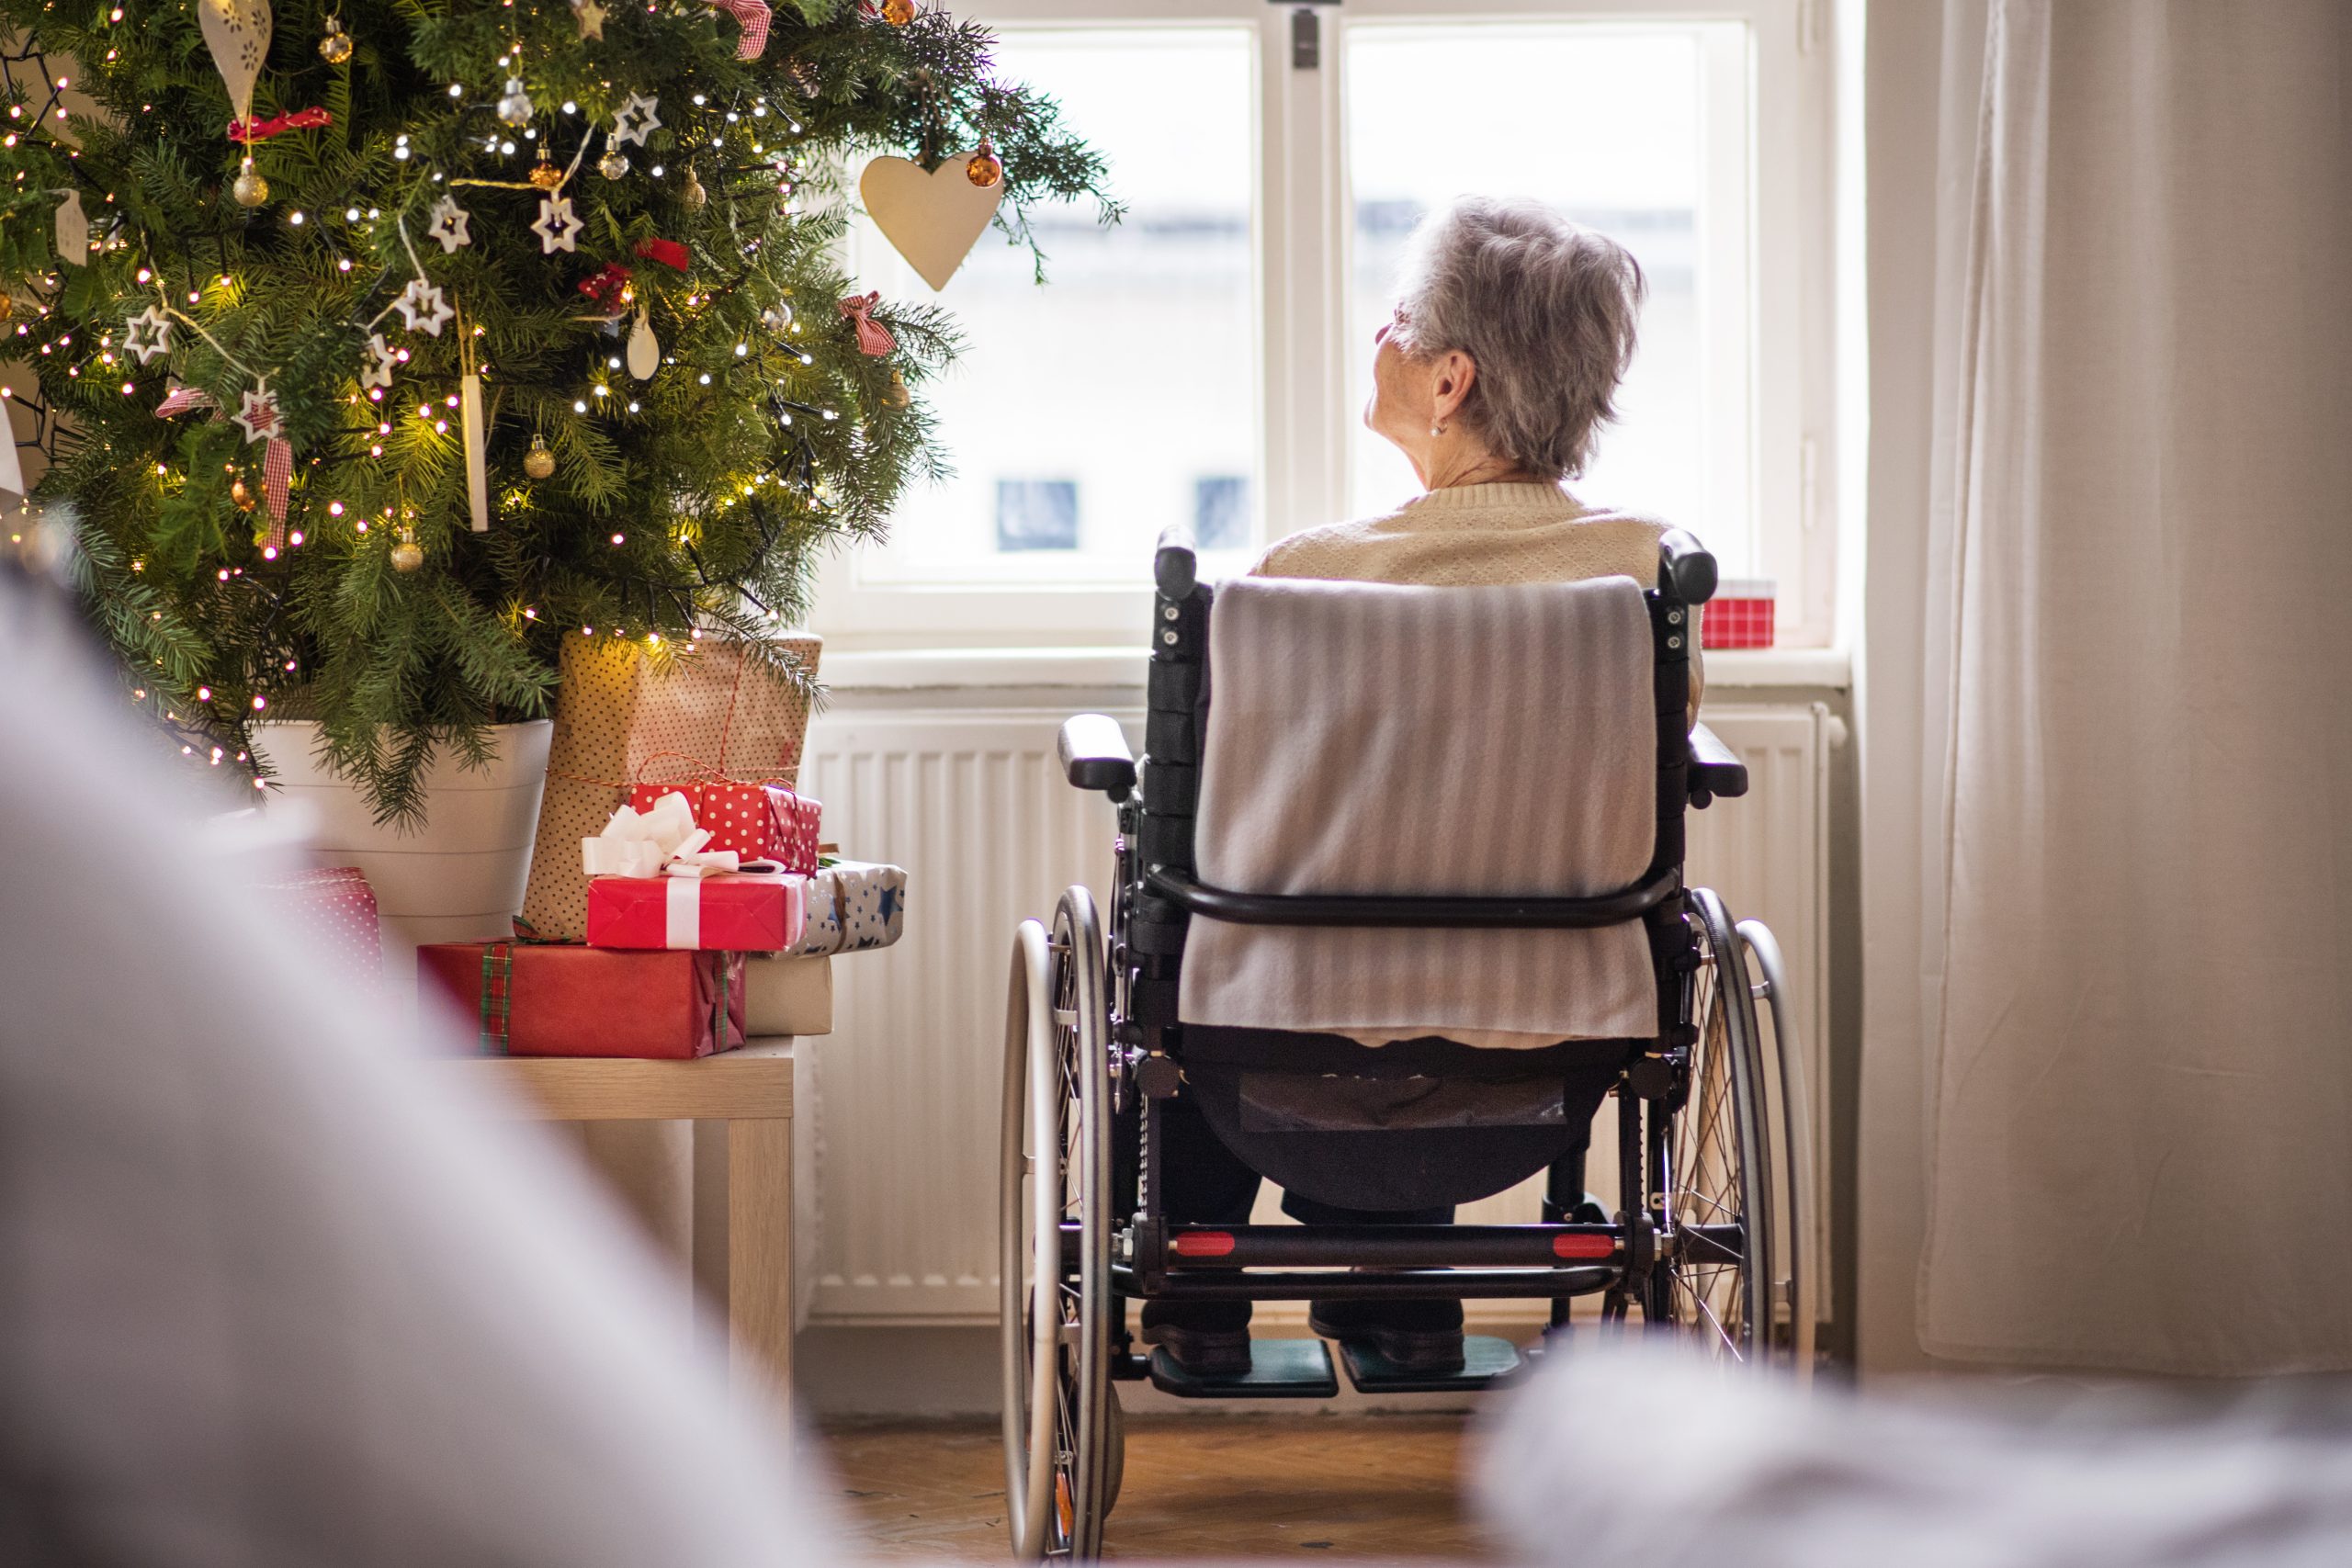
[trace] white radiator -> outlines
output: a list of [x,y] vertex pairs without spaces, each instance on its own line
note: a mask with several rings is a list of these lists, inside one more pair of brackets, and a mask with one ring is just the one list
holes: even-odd
[[[1062,888],[1084,880],[1102,900],[1111,867],[1112,810],[1104,798],[1069,788],[1053,759],[1056,733],[1069,709],[1057,708],[836,710],[812,726],[801,786],[823,803],[825,836],[855,858],[899,863],[910,872],[905,936],[894,948],[835,964],[837,1032],[812,1043],[815,1149],[818,1179],[804,1186],[802,1224],[814,1229],[813,1322],[877,1325],[993,1323],[995,1315],[994,1184],[1005,991],[1012,929],[1023,917],[1048,918]],[[1784,946],[1810,1055],[1816,1142],[1826,1122],[1822,1050],[1826,997],[1827,712],[1817,705],[1709,707],[1708,723],[1749,764],[1751,795],[1692,816],[1691,878],[1722,891],[1736,918],[1762,918]],[[1472,1207],[1464,1218],[1533,1218],[1532,1187]],[[1136,731],[1140,712],[1120,713]]]

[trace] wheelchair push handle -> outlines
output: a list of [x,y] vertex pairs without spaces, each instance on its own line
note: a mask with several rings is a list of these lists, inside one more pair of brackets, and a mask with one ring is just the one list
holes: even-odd
[[1154,560],[1154,577],[1159,592],[1167,599],[1182,601],[1191,595],[1197,582],[1197,548],[1193,532],[1182,524],[1167,525],[1159,535]]
[[1691,606],[1706,603],[1715,592],[1718,581],[1717,563],[1692,535],[1679,528],[1667,528],[1660,536],[1658,592]]

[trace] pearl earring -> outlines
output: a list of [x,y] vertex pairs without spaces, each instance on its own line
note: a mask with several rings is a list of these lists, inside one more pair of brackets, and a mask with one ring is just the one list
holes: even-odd
[[1433,423],[1430,429],[1429,434],[1433,437],[1442,437],[1444,433],[1444,427],[1441,424]]

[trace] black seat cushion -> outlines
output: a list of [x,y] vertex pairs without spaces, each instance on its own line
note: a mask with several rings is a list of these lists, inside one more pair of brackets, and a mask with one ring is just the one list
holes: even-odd
[[1645,1041],[1569,1042],[1532,1051],[1482,1050],[1435,1036],[1371,1048],[1339,1035],[1186,1026],[1182,1045],[1187,1088],[1211,1128],[1239,1159],[1288,1192],[1326,1204],[1371,1211],[1427,1209],[1468,1202],[1500,1192],[1589,1143],[1591,1119],[1626,1064],[1639,1055]]

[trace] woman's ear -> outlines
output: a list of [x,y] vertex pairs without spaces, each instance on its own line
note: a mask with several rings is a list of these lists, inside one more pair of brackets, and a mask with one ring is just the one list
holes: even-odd
[[1451,421],[1467,398],[1477,376],[1475,363],[1467,354],[1457,348],[1444,352],[1434,367],[1430,388],[1432,423],[1442,427]]

